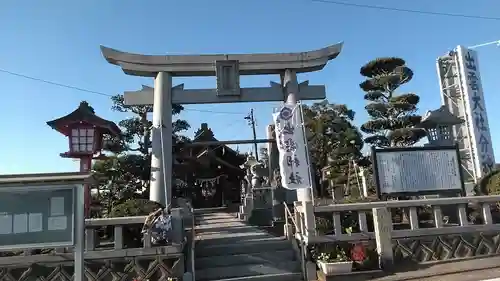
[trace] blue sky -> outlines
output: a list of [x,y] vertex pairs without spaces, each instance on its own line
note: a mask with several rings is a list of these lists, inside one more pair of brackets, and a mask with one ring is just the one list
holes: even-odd
[[[436,58],[459,44],[469,46],[500,39],[500,21],[469,19],[376,10],[313,2],[309,0],[193,0],[171,1],[97,0],[77,1],[55,0],[36,1],[24,0],[2,0],[0,4],[0,69],[113,95],[128,90],[140,89],[141,84],[152,84],[151,79],[126,76],[119,68],[107,63],[100,54],[99,44],[126,51],[150,54],[247,53],[258,52],[287,52],[312,50],[342,41],[346,42],[342,53],[322,71],[300,76],[302,80],[309,79],[312,84],[325,84],[330,102],[345,103],[357,112],[357,124],[362,123],[365,119],[363,94],[357,85],[362,79],[358,69],[366,62],[379,56],[398,56],[404,58],[415,73],[414,80],[400,90],[417,92],[421,97],[421,112],[440,106],[439,90],[435,64]],[[117,122],[128,115],[110,111],[111,103],[108,97],[74,90],[34,81],[0,72],[0,89],[3,107],[0,113],[2,136],[0,140],[0,173],[56,172],[78,170],[76,162],[58,157],[59,153],[67,151],[67,140],[44,123],[49,120],[65,115],[77,107],[81,100],[87,100],[100,116]],[[190,137],[202,122],[208,122],[218,139],[247,139],[251,137],[251,130],[242,119],[253,107],[257,118],[258,137],[265,137],[265,127],[271,120],[271,113],[278,103],[241,104],[188,106],[180,117],[189,120],[193,128],[187,133]],[[500,17],[500,2],[493,0],[443,0],[396,1],[392,0],[348,0],[358,4],[375,4],[390,7],[486,16]],[[498,64],[500,60],[500,48],[484,47],[479,50],[482,76],[494,146],[498,161],[500,150],[500,133],[495,132],[500,123],[500,111],[495,109],[499,101]],[[183,83],[190,88],[215,87],[215,78],[196,78],[192,79],[174,79],[174,83]],[[242,86],[266,86],[270,80],[279,81],[279,77],[242,77]]]

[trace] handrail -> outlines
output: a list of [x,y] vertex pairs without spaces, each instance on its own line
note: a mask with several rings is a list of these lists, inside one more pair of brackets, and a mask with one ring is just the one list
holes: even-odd
[[285,203],[283,203],[285,211],[285,224],[288,225],[288,217],[290,217],[293,225],[295,226],[296,231],[299,235],[301,239],[302,240],[303,240],[303,236],[300,230],[298,225],[293,216],[290,209],[289,210],[288,206],[285,201]]
[[85,219],[85,227],[88,228],[96,227],[109,226],[121,225],[126,226],[124,225],[139,224],[143,224],[148,216],[129,216],[127,217],[119,217],[99,218]]
[[289,228],[288,227],[288,218],[290,217],[292,223],[295,227],[296,232],[299,234],[300,238],[300,246],[301,264],[303,276],[303,280],[307,280],[307,269],[305,259],[305,254],[304,250],[305,242],[303,235],[298,226],[298,224],[295,220],[285,201],[283,204],[284,205],[285,215],[285,223],[287,234],[287,238],[290,237],[290,233],[288,233]]
[[190,253],[191,259],[191,265],[192,281],[194,281],[196,280],[195,273],[195,241],[196,237],[195,232],[195,218],[194,209],[191,204],[190,209],[192,217],[191,234],[192,234],[191,241],[191,255]]

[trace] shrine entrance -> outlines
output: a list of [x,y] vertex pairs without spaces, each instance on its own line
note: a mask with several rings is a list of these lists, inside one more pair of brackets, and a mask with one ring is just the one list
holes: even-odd
[[240,167],[245,161],[245,156],[227,146],[219,144],[208,124],[203,123],[200,128],[195,134],[194,142],[208,142],[208,145],[190,146],[186,147],[177,157],[179,160],[179,164],[174,166],[174,171],[177,171],[179,177],[183,178],[182,184],[175,184],[176,187],[174,196],[188,198],[192,203],[194,208],[210,208],[227,206],[233,204],[239,204],[241,194],[240,183],[244,176],[244,171]]
[[192,198],[193,206],[195,208],[204,208],[221,207],[225,205],[224,198],[224,186],[222,182],[223,179],[219,177],[208,179],[196,179],[193,188],[195,191],[196,198]]
[[[174,178],[172,140],[172,104],[199,104],[253,102],[285,101],[290,105],[294,105],[301,100],[325,99],[326,95],[325,85],[309,85],[308,81],[298,82],[296,73],[306,73],[323,69],[329,61],[335,58],[340,54],[343,44],[339,43],[320,49],[306,52],[285,53],[249,54],[176,55],[147,55],[128,53],[101,46],[102,54],[109,63],[120,66],[125,73],[129,75],[154,78],[154,87],[144,86],[138,91],[129,91],[124,93],[124,104],[129,105],[152,105],[153,116],[152,125],[152,153],[151,162],[152,172],[150,186],[150,200],[166,205],[170,205],[173,193],[172,179]],[[173,86],[173,77],[196,77],[216,76],[216,88],[210,89],[185,89],[183,84]],[[270,87],[258,87],[240,88],[240,75],[279,75],[280,83],[271,81]],[[311,195],[310,188],[297,189],[297,195],[301,201],[311,201]],[[239,180],[234,188],[239,189]],[[221,141],[216,145],[228,144]],[[233,166],[232,162],[224,161]],[[254,139],[249,143],[255,143]]]

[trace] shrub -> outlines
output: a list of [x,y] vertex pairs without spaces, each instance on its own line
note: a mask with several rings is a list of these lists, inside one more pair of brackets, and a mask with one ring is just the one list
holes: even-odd
[[490,172],[480,179],[478,183],[474,188],[476,195],[500,195],[500,170],[495,170],[491,172]]
[[138,216],[142,216],[150,214],[158,209],[163,207],[162,205],[156,202],[145,199],[131,199],[124,202],[113,207],[110,213],[110,217],[117,217]]
[[[164,206],[156,202],[145,199],[131,199],[124,202],[113,207],[110,213],[110,217],[144,216],[148,215],[153,212]],[[134,248],[141,247],[142,241],[142,225],[130,225],[123,228],[123,240],[126,247]],[[113,230],[109,229],[108,232]]]

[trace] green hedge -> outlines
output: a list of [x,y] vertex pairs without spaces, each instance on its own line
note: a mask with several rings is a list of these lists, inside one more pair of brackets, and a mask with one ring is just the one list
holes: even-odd
[[[140,216],[146,216],[164,206],[156,202],[145,199],[130,199],[123,203],[117,205],[113,207],[110,213],[110,217],[117,217]],[[142,225],[130,225],[123,228],[123,237],[125,246],[133,248],[140,247],[142,246]],[[110,235],[112,230],[108,229],[108,234]]]

